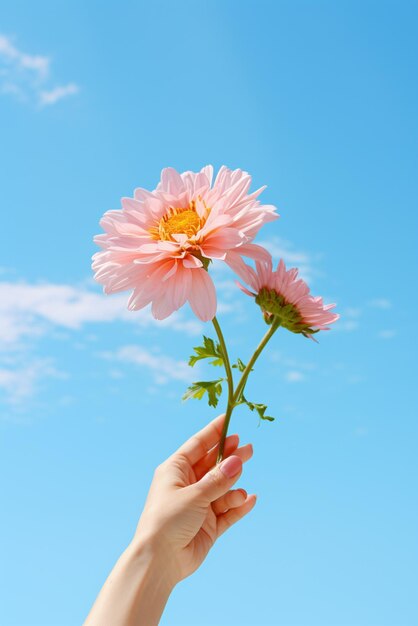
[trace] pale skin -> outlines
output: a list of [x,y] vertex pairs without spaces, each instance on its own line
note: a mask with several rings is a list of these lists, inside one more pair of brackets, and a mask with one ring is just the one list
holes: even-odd
[[256,495],[248,495],[244,489],[231,489],[242,474],[243,464],[253,455],[252,444],[239,447],[239,435],[231,435],[225,439],[224,459],[221,464],[215,465],[218,451],[218,444],[225,416],[221,415],[187,441],[173,454],[156,469],[144,508],[133,539],[114,567],[99,594],[84,626],[156,626],[159,622],[168,598],[177,583],[189,576],[199,567],[218,538],[228,529],[250,512],[256,501]]

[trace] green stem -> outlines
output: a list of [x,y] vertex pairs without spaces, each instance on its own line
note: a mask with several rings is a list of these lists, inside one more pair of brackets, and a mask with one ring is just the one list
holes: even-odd
[[234,384],[232,371],[229,358],[225,340],[219,323],[215,315],[212,321],[219,340],[220,345],[223,356],[224,366],[227,378],[228,388],[228,399],[223,428],[220,441],[220,446],[218,456],[220,455],[222,460],[224,448],[224,444],[234,404]]
[[223,355],[224,365],[227,377],[228,385],[228,401],[232,399],[234,394],[233,377],[230,362],[226,345],[222,331],[216,316],[212,320],[215,329],[219,340],[220,345]]
[[[260,342],[244,370],[240,380],[232,397],[228,396],[228,401],[225,419],[220,441],[217,459],[217,463],[221,462],[223,458],[224,446],[230,420],[233,410],[242,397],[249,374],[258,358],[270,339],[279,327],[280,323],[276,318],[272,323]],[[233,376],[229,365],[229,371]]]

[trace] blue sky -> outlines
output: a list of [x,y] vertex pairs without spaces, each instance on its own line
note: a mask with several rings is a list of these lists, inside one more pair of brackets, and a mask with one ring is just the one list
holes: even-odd
[[[0,12],[1,209],[0,250],[0,468],[2,479],[0,624],[52,626],[81,624],[110,567],[131,538],[155,466],[217,413],[202,402],[180,403],[181,394],[194,375],[184,364],[202,332],[213,333],[184,308],[164,324],[153,321],[148,310],[133,314],[126,311],[127,294],[106,298],[92,281],[90,259],[100,216],[139,186],[153,189],[164,166],[196,170],[208,163],[249,170],[256,186],[269,185],[262,198],[278,207],[281,219],[265,228],[257,238],[309,280],[313,292],[337,303],[342,320],[316,343],[279,331],[252,376],[248,396],[268,404],[277,421],[259,425],[254,414],[237,410],[231,427],[256,448],[240,485],[260,496],[255,511],[219,541],[202,569],[175,590],[161,623],[169,626],[213,626],[219,623],[259,626],[411,626],[418,622],[416,594],[417,556],[416,450],[417,416],[415,335],[417,238],[417,3],[412,1],[284,1],[68,2],[4,0]],[[218,268],[219,316],[233,354],[246,360],[264,329],[254,305],[233,287],[231,274]]]

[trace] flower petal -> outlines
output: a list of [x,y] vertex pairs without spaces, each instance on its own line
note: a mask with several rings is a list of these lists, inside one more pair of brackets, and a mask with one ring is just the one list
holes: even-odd
[[198,268],[203,267],[203,265],[202,261],[193,255],[189,254],[182,260],[184,268]]
[[194,313],[204,322],[212,320],[215,317],[217,304],[215,287],[212,280],[206,270],[202,269],[191,270],[192,283],[189,298],[190,305]]
[[185,192],[185,188],[184,183],[180,174],[173,168],[167,167],[162,170],[161,175],[161,189],[175,196],[179,195]]
[[214,232],[210,233],[200,245],[203,250],[206,245],[223,250],[224,252],[232,248],[236,248],[245,243],[247,239],[243,233],[235,228],[225,227]]

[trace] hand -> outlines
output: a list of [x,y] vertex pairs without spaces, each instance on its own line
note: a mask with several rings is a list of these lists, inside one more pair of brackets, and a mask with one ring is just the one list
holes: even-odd
[[228,436],[225,441],[224,460],[215,467],[219,441],[225,416],[220,416],[184,444],[171,456],[156,469],[145,506],[133,540],[118,560],[102,588],[85,622],[85,626],[157,626],[168,598],[175,585],[197,569],[218,537],[253,508],[256,500],[255,494],[248,496],[244,489],[230,490],[242,474],[242,464],[252,456],[252,444],[239,447],[238,435]]
[[241,476],[243,463],[252,457],[253,452],[251,443],[239,448],[239,435],[231,435],[226,438],[224,460],[214,468],[224,418],[222,414],[190,439],[156,469],[146,502],[131,547],[141,547],[144,543],[151,544],[162,557],[166,566],[166,573],[172,586],[195,571],[203,561],[217,538],[252,509],[256,501],[256,495],[248,495],[244,489],[230,490]]

